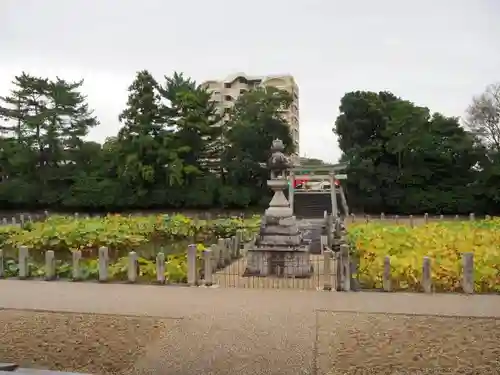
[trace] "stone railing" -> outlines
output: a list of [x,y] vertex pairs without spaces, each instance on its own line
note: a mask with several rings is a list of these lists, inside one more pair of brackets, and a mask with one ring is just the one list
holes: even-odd
[[249,246],[252,246],[255,241],[255,236],[245,241],[242,231],[237,231],[235,236],[228,238],[219,238],[216,244],[211,245],[210,247],[203,251],[201,273],[189,272],[190,269],[193,269],[193,263],[194,261],[191,254],[191,262],[188,254],[188,285],[196,285],[213,286],[213,276],[218,270],[222,270],[233,262],[245,255]]
[[[213,284],[213,274],[241,257],[249,246],[254,242],[254,237],[245,243],[242,230],[238,230],[235,236],[218,239],[217,243],[204,250],[200,259],[196,244],[187,246],[187,279],[184,285],[197,286],[202,285],[209,286]],[[16,278],[23,280],[34,278],[30,268],[30,252],[28,246],[20,246],[18,250],[18,273]],[[99,247],[98,252],[98,274],[97,281],[102,282],[113,281],[109,274],[110,260],[110,250],[106,247]],[[59,279],[57,272],[56,259],[56,252],[52,250],[46,250],[44,260],[44,270],[42,279],[46,281],[53,281]],[[131,251],[128,255],[128,261],[126,267],[127,274],[126,281],[130,283],[137,283],[140,275],[139,258],[139,252]],[[72,252],[70,281],[85,281],[83,277],[83,251],[77,250]],[[156,278],[155,282],[159,284],[170,284],[166,272],[166,253],[158,252],[155,261],[156,267],[155,274]],[[5,278],[7,274],[4,259],[4,252],[0,248],[0,278]]]
[[3,217],[0,221],[0,225],[3,226],[12,225],[17,226],[24,227],[26,223],[31,223],[45,220],[48,215],[48,213],[44,214],[20,214],[15,216],[9,217]]
[[[347,238],[347,232],[344,226],[340,225],[341,219],[336,220],[325,212],[324,217],[325,221],[323,234],[320,238],[324,256],[324,266],[325,290],[333,289],[339,291],[358,291],[362,289],[358,278],[359,272],[359,259],[350,249]],[[462,256],[462,270],[461,289],[463,293],[470,294],[474,293],[474,257],[473,252],[464,252]],[[421,278],[420,282],[421,292],[430,293],[434,291],[431,268],[432,258],[425,256],[422,260]],[[411,226],[418,225],[417,220],[425,224],[434,219],[427,214],[417,219],[410,215],[402,218],[397,215],[389,219],[383,213],[378,217],[364,216],[363,221],[368,222],[373,219],[378,220],[392,220],[396,223],[407,223]],[[392,281],[390,256],[386,255],[384,259],[384,267],[382,277],[382,291],[389,292],[395,289]],[[356,216],[352,213],[349,218],[350,222],[356,222]],[[472,221],[476,219],[475,214],[471,213],[467,219]],[[433,220],[444,220],[445,216],[439,215]],[[461,220],[459,216],[455,215],[454,220]]]
[[[386,221],[391,221],[396,224],[400,224],[407,223],[411,226],[418,225],[419,223],[423,224],[427,224],[428,222],[442,220],[451,220],[449,219],[458,220],[463,220],[467,219],[472,221],[476,219],[475,213],[471,213],[465,216],[455,215],[430,215],[426,213],[422,215],[386,215],[384,212],[379,215],[359,215],[351,214],[345,219],[346,223],[364,222],[377,221],[375,220]],[[490,217],[486,214],[485,218],[487,219]]]
[[[352,254],[348,245],[341,245],[341,249],[339,253],[334,253],[334,257],[338,265],[339,274],[338,281],[338,291],[357,291],[361,290],[361,285],[357,276],[359,271],[359,260]],[[472,252],[466,252],[462,254],[462,261],[461,266],[462,268],[461,289],[463,293],[470,294],[474,294],[474,257]],[[424,256],[422,260],[421,279],[418,280],[421,288],[421,292],[428,293],[434,292],[431,268],[431,257]],[[392,282],[391,271],[391,265],[390,256],[384,256],[384,265],[382,277],[382,291],[390,292],[395,289]]]

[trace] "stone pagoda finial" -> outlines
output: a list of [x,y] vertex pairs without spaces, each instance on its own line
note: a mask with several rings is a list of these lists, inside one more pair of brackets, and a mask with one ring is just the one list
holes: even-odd
[[286,172],[291,166],[290,160],[283,152],[285,148],[282,140],[277,138],[272,143],[271,150],[272,154],[268,162],[268,166],[270,170],[271,174],[271,180],[276,179],[281,179],[286,178]]

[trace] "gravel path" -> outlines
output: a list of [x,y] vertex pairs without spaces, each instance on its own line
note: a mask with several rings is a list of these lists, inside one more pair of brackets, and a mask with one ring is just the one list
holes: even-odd
[[[96,374],[165,375],[211,374],[265,375],[387,374],[387,368],[420,374],[412,369],[438,364],[440,368],[428,373],[442,374],[450,365],[468,363],[482,366],[482,375],[493,369],[499,374],[497,344],[500,340],[500,326],[492,317],[500,318],[500,296],[429,295],[402,293],[343,293],[288,290],[220,288],[189,288],[158,286],[0,280],[0,308],[35,309],[60,311],[56,313],[0,310],[0,358],[4,361],[22,362],[26,365],[84,371]],[[102,316],[97,313],[113,314],[118,316]]]
[[76,314],[4,310],[0,314],[0,358],[2,362],[13,362],[18,364],[22,367],[66,371],[75,371],[85,373],[105,375],[110,374],[127,374],[137,359],[143,354],[148,344],[156,340],[166,327],[167,322],[163,320],[143,317],[128,317],[112,315]]
[[500,374],[500,320],[490,319],[447,317],[344,313],[326,312],[318,316],[318,366],[321,374],[371,374],[402,373],[413,374],[425,373],[444,374]]

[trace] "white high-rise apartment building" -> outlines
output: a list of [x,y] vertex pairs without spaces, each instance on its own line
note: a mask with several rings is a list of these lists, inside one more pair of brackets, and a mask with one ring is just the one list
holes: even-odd
[[229,76],[223,80],[210,80],[203,83],[212,93],[212,98],[218,105],[219,111],[223,113],[233,106],[239,95],[255,87],[275,87],[287,91],[292,95],[293,101],[290,107],[284,115],[289,125],[292,138],[295,144],[296,153],[294,157],[299,157],[299,89],[292,75],[249,76],[240,72]]

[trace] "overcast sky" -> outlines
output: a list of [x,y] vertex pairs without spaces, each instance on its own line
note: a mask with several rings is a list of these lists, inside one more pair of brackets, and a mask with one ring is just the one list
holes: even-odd
[[340,153],[331,130],[338,111],[339,101],[345,92],[353,90],[387,90],[446,115],[461,116],[473,95],[481,92],[487,84],[500,81],[500,0],[254,0],[250,1],[234,0],[0,0],[0,96],[8,93],[12,76],[24,70],[34,74],[85,80],[84,90],[103,125],[92,131],[91,138],[98,141],[115,134],[119,126],[117,116],[126,101],[126,90],[138,69],[149,69],[158,79],[175,71],[181,71],[199,81],[224,77],[236,72],[258,75],[290,73],[296,77],[300,90],[300,109],[301,155],[335,161]]

